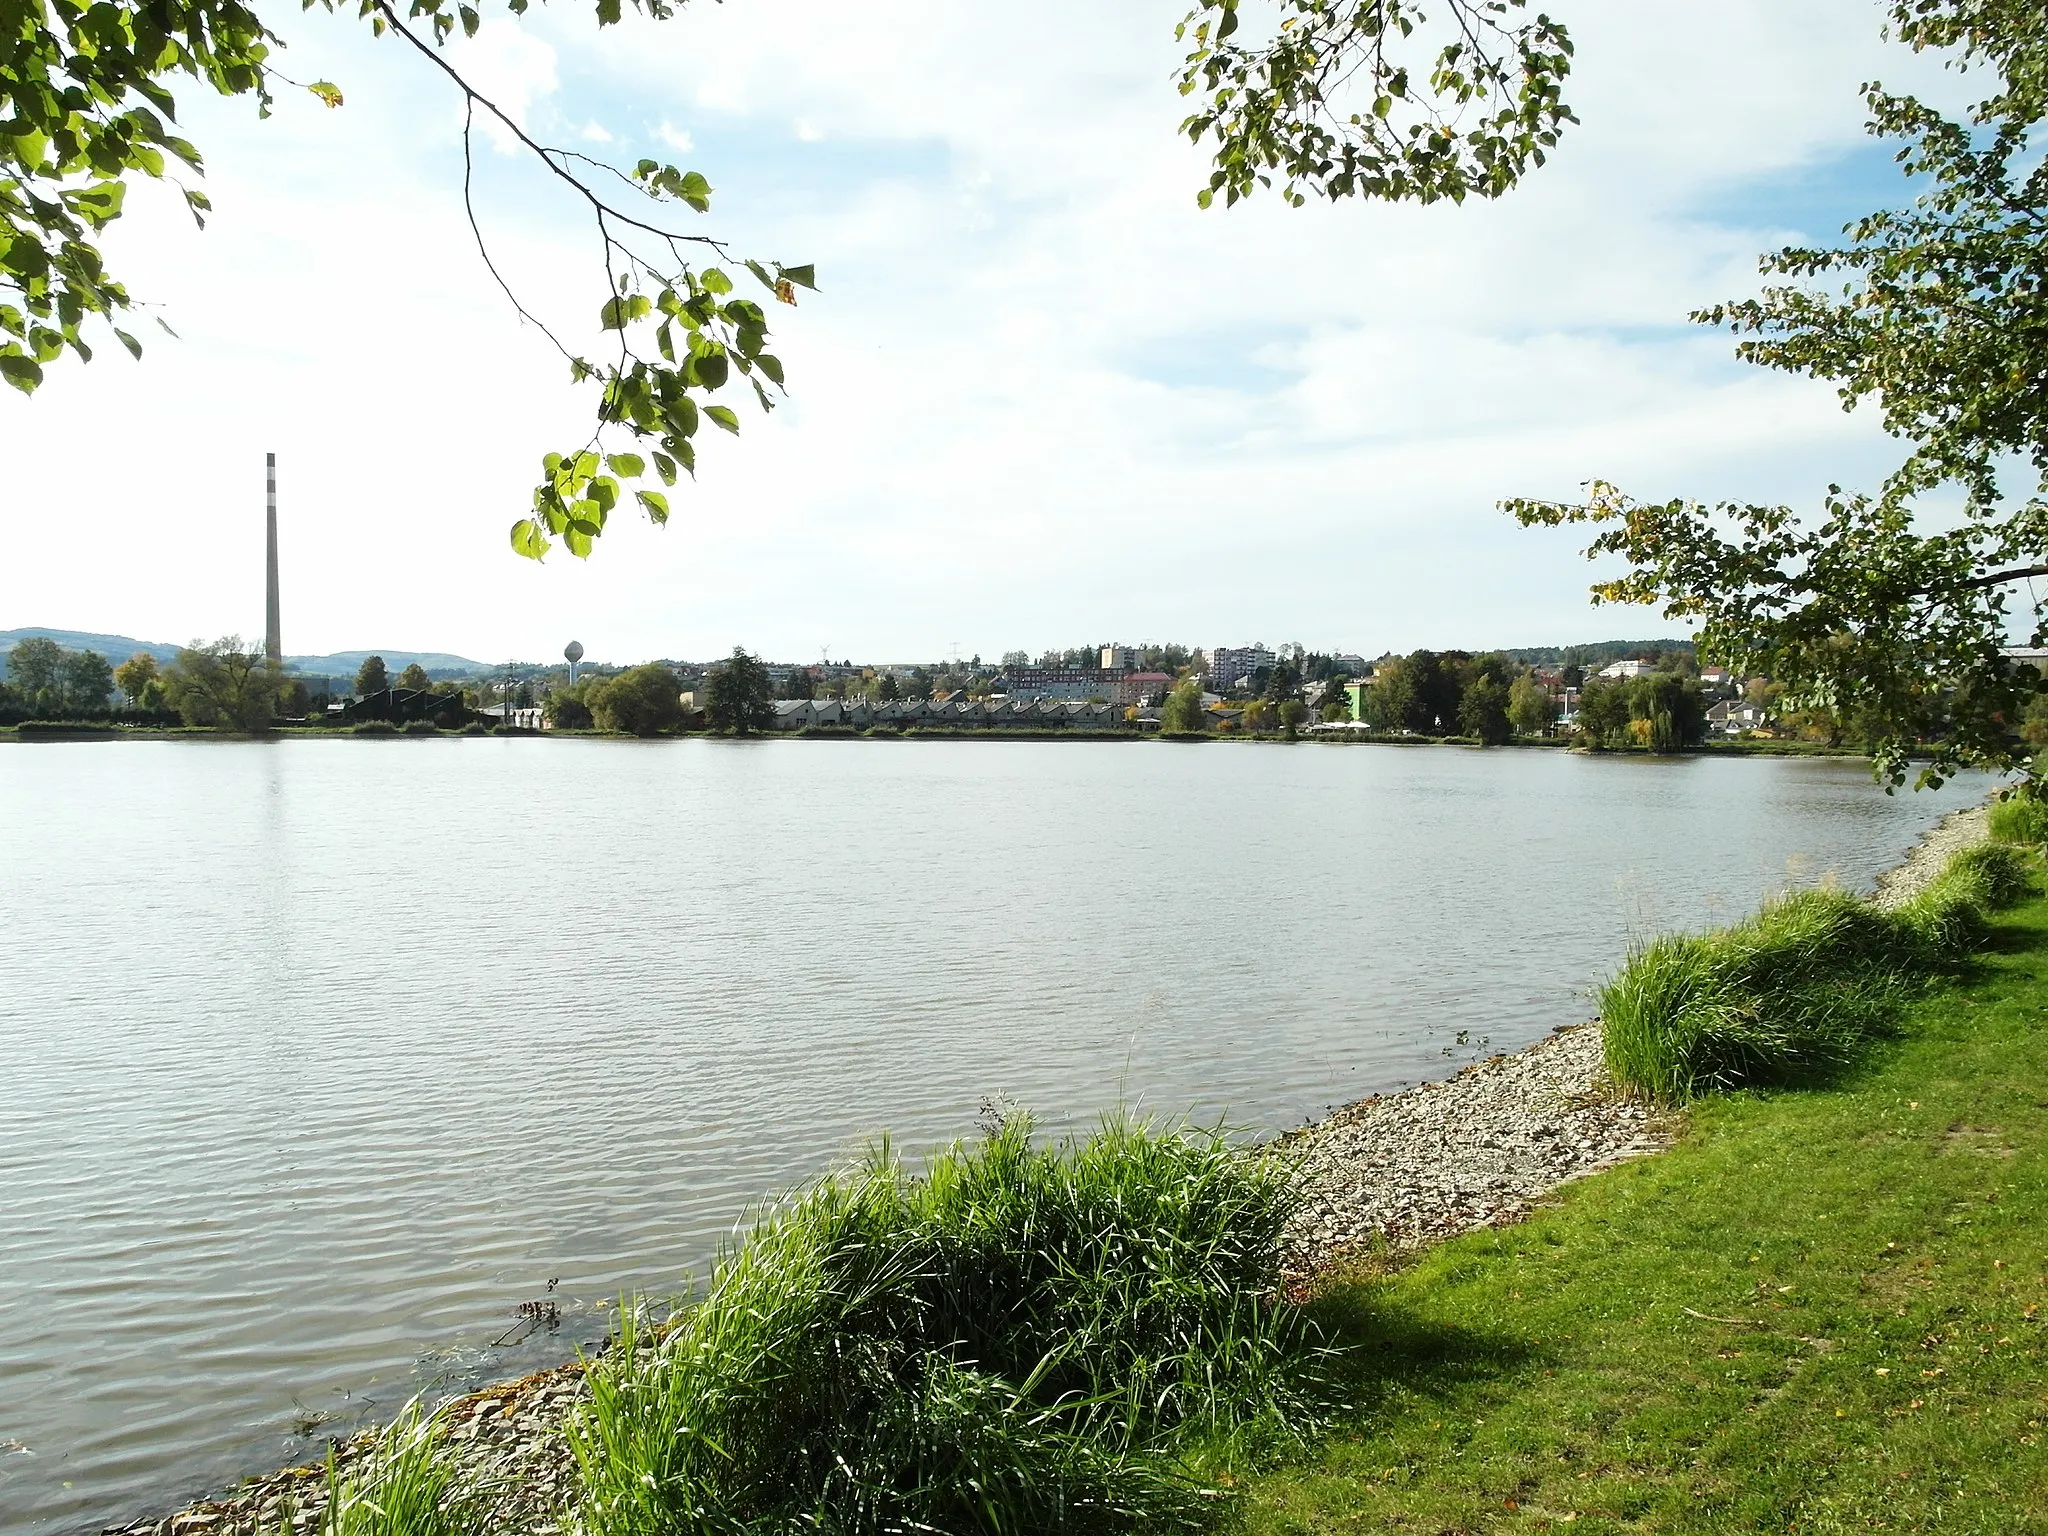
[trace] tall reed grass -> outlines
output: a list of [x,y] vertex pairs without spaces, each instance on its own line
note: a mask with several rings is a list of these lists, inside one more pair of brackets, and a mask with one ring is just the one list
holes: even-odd
[[1956,965],[1984,942],[1990,913],[2015,901],[2032,883],[2024,857],[2011,847],[1985,843],[1962,851],[1913,900],[1884,911],[1833,888],[1812,889],[1781,896],[1743,923],[1700,936],[1664,936],[1636,950],[1598,993],[1607,1070],[1619,1087],[1668,1105],[1744,1085],[1794,1082],[1834,1071],[1889,1020],[1922,979]]
[[2025,784],[2007,790],[1991,807],[1988,818],[1988,829],[1991,837],[2001,842],[2035,846],[2048,845],[2048,800],[2041,797]]
[[1302,1314],[1278,1297],[1280,1238],[1298,1195],[1286,1166],[1242,1155],[1221,1138],[1115,1119],[1089,1139],[1036,1147],[1027,1121],[1014,1117],[980,1141],[953,1146],[914,1177],[883,1147],[852,1172],[825,1179],[764,1220],[720,1264],[699,1301],[655,1336],[633,1323],[589,1371],[590,1399],[568,1429],[582,1481],[584,1523],[595,1536],[680,1536],[684,1533],[1083,1532],[1193,1524],[1211,1501],[1188,1459],[1282,1443],[1311,1426],[1326,1386],[1328,1358]]
[[[411,1405],[380,1437],[376,1445],[344,1473],[330,1450],[324,1505],[312,1530],[318,1536],[472,1536],[477,1528],[472,1504],[455,1490],[453,1466],[442,1453],[438,1424]],[[282,1514],[275,1536],[305,1536],[305,1528],[296,1526],[289,1509]]]

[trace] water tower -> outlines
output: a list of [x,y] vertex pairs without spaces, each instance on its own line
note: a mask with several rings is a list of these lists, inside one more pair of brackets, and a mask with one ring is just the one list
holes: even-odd
[[569,663],[572,686],[576,680],[578,664],[585,654],[584,648],[579,641],[571,640],[563,650],[564,659]]

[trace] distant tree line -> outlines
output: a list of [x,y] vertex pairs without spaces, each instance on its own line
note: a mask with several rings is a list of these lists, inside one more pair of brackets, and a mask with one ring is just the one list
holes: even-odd
[[[675,731],[687,722],[679,676],[670,665],[657,662],[634,667],[610,676],[587,679],[552,691],[542,705],[551,724],[561,729],[581,729],[649,736]],[[728,658],[709,672],[701,708],[709,729],[747,736],[770,728],[773,723],[773,683],[765,664],[742,647],[736,647]]]
[[[1505,654],[1419,651],[1381,662],[1362,698],[1366,723],[1379,730],[1434,736],[1460,735],[1491,745],[1552,732],[1559,710],[1551,687]],[[1636,680],[1582,681],[1576,732],[1593,744],[1610,747],[1637,745],[1665,751],[1698,744],[1706,734],[1707,704],[1689,651],[1671,650],[1656,659],[1661,670]],[[1574,664],[1563,669],[1560,686],[1581,686],[1582,670]]]
[[115,682],[107,657],[91,650],[69,652],[50,639],[38,636],[21,640],[9,651],[5,682],[0,684],[0,713],[12,719],[105,719],[111,714]]
[[[152,653],[139,652],[116,668],[94,651],[68,652],[47,638],[35,637],[18,642],[8,655],[6,683],[0,685],[0,717],[13,720],[98,721],[117,719],[150,724],[182,723],[238,730],[262,730],[306,691],[235,636],[208,643],[194,642],[161,667]],[[126,708],[116,709],[116,692]]]

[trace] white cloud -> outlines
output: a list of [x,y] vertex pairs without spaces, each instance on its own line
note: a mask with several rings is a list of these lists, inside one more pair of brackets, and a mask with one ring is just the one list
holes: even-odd
[[610,143],[614,141],[614,135],[599,122],[592,120],[584,125],[579,131],[579,137],[588,143]]
[[[555,96],[560,89],[557,51],[514,19],[500,18],[483,25],[474,37],[448,47],[450,60],[476,90],[505,114],[520,130],[529,130],[534,105]],[[497,117],[480,109],[477,118],[500,153],[525,153],[515,137]]]
[[[114,247],[130,283],[167,302],[186,342],[59,373],[37,400],[0,402],[0,437],[51,469],[49,503],[0,507],[0,531],[23,556],[0,566],[0,625],[41,622],[173,637],[252,625],[261,543],[241,540],[266,445],[285,452],[289,646],[421,645],[486,657],[553,654],[572,630],[600,657],[707,656],[739,640],[775,653],[898,657],[1144,635],[1209,644],[1259,633],[1358,647],[1541,642],[1663,627],[1653,616],[1589,612],[1586,568],[1568,539],[1519,531],[1492,509],[1508,493],[1564,494],[1596,472],[1657,493],[1806,500],[1831,479],[1868,479],[1890,450],[1872,423],[1840,413],[1827,387],[1738,367],[1726,339],[1682,326],[1687,309],[1747,287],[1785,212],[1745,213],[1758,177],[1826,167],[1862,142],[1857,82],[1922,67],[1879,46],[1867,4],[1586,0],[1575,8],[1582,127],[1525,189],[1496,205],[1193,208],[1203,161],[1176,133],[1174,4],[1051,0],[1033,29],[941,0],[786,0],[605,29],[563,12],[488,24],[460,61],[537,132],[632,111],[719,187],[707,230],[767,258],[817,261],[822,292],[772,315],[792,390],[784,409],[709,443],[665,533],[621,517],[587,566],[558,554],[537,570],[503,551],[541,450],[581,441],[591,404],[489,281],[463,223],[447,99],[424,69],[336,23],[294,39],[350,92],[344,112],[285,110],[269,125],[209,107],[192,127],[216,168],[222,216],[203,238],[141,212]],[[501,268],[552,324],[585,329],[602,295],[584,210],[543,172],[517,159],[478,169],[479,204]],[[53,472],[90,462],[90,487]]]

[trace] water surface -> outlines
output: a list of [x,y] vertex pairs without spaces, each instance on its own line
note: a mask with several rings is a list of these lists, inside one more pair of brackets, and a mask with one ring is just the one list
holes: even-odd
[[[1637,933],[1734,919],[1774,888],[1831,871],[1858,888],[1982,784],[1887,799],[1851,760],[1599,759],[1556,753],[1386,746],[350,739],[270,742],[27,743],[0,749],[0,1348],[0,1533],[65,1533],[161,1510],[241,1475],[317,1455],[323,1436],[391,1411],[414,1392],[529,1370],[602,1333],[605,1297],[677,1288],[748,1206],[888,1130],[913,1149],[968,1131],[983,1097],[1001,1095],[1067,1127],[1122,1102],[1272,1130],[1586,1016],[1585,989]],[[493,1347],[551,1278],[566,1315],[560,1335]]]

